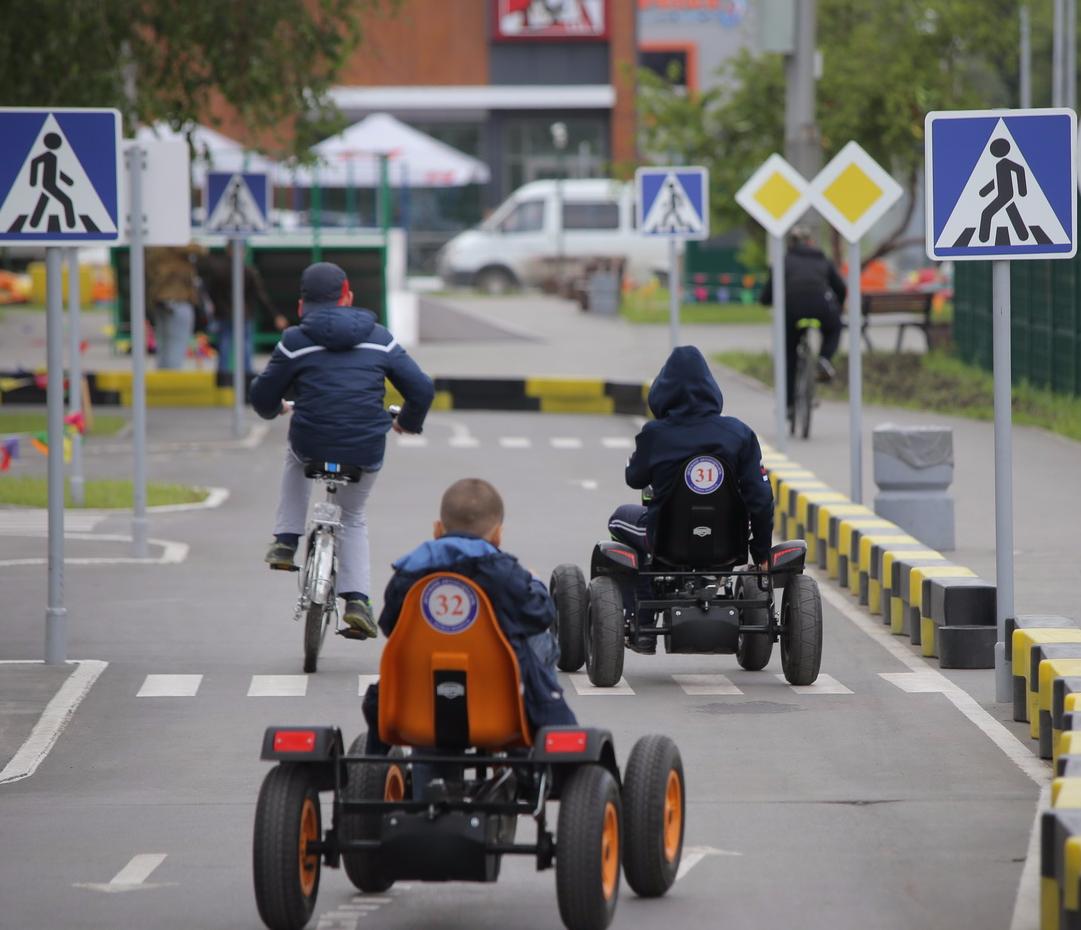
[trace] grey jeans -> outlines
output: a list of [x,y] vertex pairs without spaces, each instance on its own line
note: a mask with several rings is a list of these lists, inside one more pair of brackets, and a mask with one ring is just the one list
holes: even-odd
[[[379,471],[365,471],[358,482],[341,488],[336,492],[335,500],[342,510],[342,528],[339,534],[337,591],[371,594],[370,555],[366,509],[367,501]],[[273,534],[294,534],[304,537],[310,492],[313,482],[304,476],[304,463],[291,447],[287,445],[278,506]]]
[[157,363],[159,369],[178,369],[183,367],[188,345],[192,337],[194,328],[194,310],[192,304],[186,301],[163,301],[154,307],[154,323],[157,346]]

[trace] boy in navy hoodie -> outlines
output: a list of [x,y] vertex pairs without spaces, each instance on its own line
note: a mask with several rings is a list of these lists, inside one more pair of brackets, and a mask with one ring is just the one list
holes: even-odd
[[[575,724],[575,717],[565,701],[555,671],[560,649],[554,634],[555,606],[543,583],[528,572],[515,557],[501,550],[504,505],[499,493],[487,480],[468,478],[453,483],[442,496],[439,519],[434,522],[433,539],[425,542],[393,564],[395,572],[387,587],[378,627],[388,636],[392,633],[409,589],[421,578],[438,571],[456,572],[474,580],[490,598],[498,623],[517,656],[527,718],[533,730],[548,725]],[[369,687],[362,705],[368,727],[367,754],[387,754],[388,748],[378,737],[378,683]]]

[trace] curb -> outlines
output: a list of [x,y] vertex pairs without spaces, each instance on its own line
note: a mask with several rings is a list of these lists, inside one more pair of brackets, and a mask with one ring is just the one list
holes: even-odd
[[[433,410],[473,410],[636,415],[648,415],[646,400],[650,383],[606,381],[602,379],[558,377],[489,378],[436,377]],[[231,383],[219,385],[215,371],[150,371],[146,373],[147,407],[229,407],[234,402]],[[130,406],[132,397],[132,374],[126,371],[87,373],[91,402],[95,406]],[[0,384],[13,385],[6,389],[0,388],[0,399],[5,404],[46,404],[47,398],[41,371],[0,372]],[[401,396],[388,381],[386,395],[389,403],[401,402]]]

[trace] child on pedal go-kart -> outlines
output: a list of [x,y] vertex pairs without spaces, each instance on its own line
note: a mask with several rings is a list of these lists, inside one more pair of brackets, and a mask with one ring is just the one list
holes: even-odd
[[[533,731],[543,726],[577,723],[565,700],[555,672],[559,648],[553,630],[555,607],[544,584],[524,568],[515,557],[501,549],[504,505],[496,488],[483,479],[467,478],[453,483],[442,496],[439,518],[434,522],[433,537],[393,564],[395,572],[386,589],[379,627],[390,637],[410,588],[421,578],[439,571],[450,571],[472,579],[483,589],[492,603],[498,624],[515,652],[523,687],[523,699],[528,721]],[[378,683],[370,686],[363,700],[363,712],[368,725],[367,754],[386,754],[390,748],[379,739]]]
[[[749,517],[751,533],[749,551],[754,564],[763,571],[767,569],[772,537],[773,509],[772,490],[761,461],[761,450],[754,430],[736,417],[722,415],[723,395],[700,350],[693,346],[675,347],[649,390],[648,405],[654,416],[637,435],[635,449],[626,466],[625,481],[633,489],[653,489],[647,505],[626,504],[616,508],[608,523],[612,537],[631,546],[644,557],[651,553],[659,511],[682,476],[682,465],[694,455],[714,456],[727,464],[732,470]],[[638,651],[652,652],[656,641],[647,634]],[[649,579],[638,580],[647,589],[638,593],[648,598]],[[630,604],[633,592],[624,592],[625,601]]]

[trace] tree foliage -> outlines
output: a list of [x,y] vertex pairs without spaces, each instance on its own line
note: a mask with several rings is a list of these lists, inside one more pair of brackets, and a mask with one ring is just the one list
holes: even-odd
[[[816,115],[826,161],[853,138],[894,174],[906,189],[910,210],[922,171],[924,116],[931,110],[1004,106],[1014,99],[1018,35],[1018,0],[819,0],[818,41],[824,64],[816,93]],[[713,220],[717,229],[745,228],[759,235],[760,230],[733,200],[734,193],[771,152],[783,151],[785,82],[781,55],[758,55],[744,49],[723,67],[719,86],[696,96],[687,96],[669,82],[643,71],[639,97],[643,149],[661,159],[671,153],[686,161],[710,167]],[[877,252],[883,254],[897,244],[910,216],[887,235]]]
[[214,104],[225,103],[255,134],[274,129],[291,120],[297,120],[292,150],[302,154],[311,143],[337,128],[337,112],[327,96],[336,74],[361,39],[361,17],[366,11],[394,5],[391,0],[127,0],[0,0],[4,26],[0,33],[0,80],[5,106],[109,106],[121,109],[127,125],[165,120],[175,128],[210,118]]

